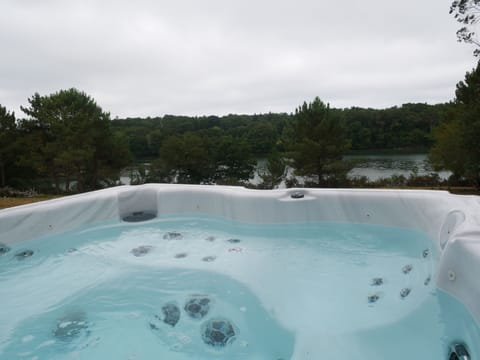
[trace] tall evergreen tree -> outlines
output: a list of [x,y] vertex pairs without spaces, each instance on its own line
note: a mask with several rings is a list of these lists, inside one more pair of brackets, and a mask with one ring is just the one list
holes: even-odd
[[0,187],[3,187],[7,185],[7,169],[14,165],[16,158],[18,143],[17,144],[18,132],[15,116],[14,112],[9,112],[6,108],[0,105]]
[[275,148],[270,155],[267,160],[266,167],[264,170],[259,172],[259,176],[263,180],[259,187],[269,189],[273,189],[283,181],[286,177],[286,161]]
[[476,187],[480,187],[480,148],[478,144],[480,137],[480,61],[476,68],[466,74],[465,80],[458,83],[456,90],[455,109],[450,119],[449,119],[438,127],[435,132],[435,143],[430,152],[430,158],[436,169],[447,169],[452,171],[455,177],[464,179]]
[[203,182],[208,183],[212,181],[214,176],[214,166],[213,161],[204,140],[198,135],[190,131],[179,136],[171,136],[162,145],[159,152],[160,158],[154,164],[152,176],[157,176],[151,180],[162,181],[175,181],[179,183],[196,184]]
[[84,93],[72,88],[68,90],[63,90],[47,96],[40,96],[37,92],[28,101],[30,106],[21,108],[30,118],[24,121],[23,125],[28,131],[32,140],[29,157],[32,163],[41,175],[50,177],[53,181],[57,190],[60,191],[63,184],[68,192],[71,184],[75,182],[78,192],[96,189],[110,184],[118,178],[119,170],[129,162],[128,144],[121,138],[114,136],[110,128],[110,116],[100,108],[92,98]]
[[291,155],[296,175],[308,177],[307,184],[318,186],[333,186],[338,185],[338,180],[344,179],[349,169],[345,165],[342,160],[343,156],[348,149],[350,144],[346,137],[344,128],[339,117],[331,113],[329,106],[324,104],[317,96],[312,103],[304,104],[296,110],[293,122],[293,137],[291,147]]
[[240,182],[249,180],[253,176],[253,172],[255,168],[256,162],[251,153],[251,148],[247,142],[247,141],[228,135],[215,140],[215,144],[212,146],[214,150],[215,174],[215,181],[219,184],[236,184]]

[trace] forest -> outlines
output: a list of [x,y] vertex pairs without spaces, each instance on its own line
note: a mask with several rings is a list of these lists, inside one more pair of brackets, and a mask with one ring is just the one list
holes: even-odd
[[[130,150],[135,159],[151,159],[158,156],[158,150],[163,140],[171,136],[192,133],[207,137],[215,132],[215,136],[230,136],[236,139],[240,139],[248,143],[254,157],[266,157],[275,145],[279,146],[289,136],[288,131],[295,117],[294,113],[268,114],[238,115],[192,117],[168,115],[152,118],[138,118],[116,119],[112,121],[112,127],[115,131],[128,137],[130,146]],[[433,142],[432,129],[437,126],[453,107],[453,104],[440,104],[436,105],[420,104],[405,104],[401,106],[380,110],[367,108],[329,109],[329,115],[337,119],[343,125],[352,150],[405,149],[428,149]]]
[[[318,97],[297,107],[292,113],[190,117],[169,115],[151,118],[110,119],[109,113],[102,110],[90,96],[76,89],[61,90],[51,95],[34,94],[22,110],[28,117],[16,118],[15,114],[0,105],[0,187],[19,190],[34,189],[43,193],[76,193],[118,185],[120,171],[135,164],[137,170],[132,177],[132,183],[162,182],[247,185],[254,172],[257,158],[268,158],[267,168],[261,175],[260,188],[274,188],[283,180],[289,186],[346,187],[388,185],[388,181],[375,185],[363,179],[351,179],[346,176],[353,165],[342,159],[346,153],[359,150],[412,149],[430,150],[433,165],[439,169],[447,169],[453,172],[451,182],[478,186],[479,154],[469,154],[478,134],[478,90],[479,66],[457,85],[456,99],[450,103],[433,105],[423,104],[410,104],[384,109],[367,109],[355,107],[346,109],[331,108]],[[294,177],[287,178],[287,167],[293,169]],[[299,175],[305,180],[300,185],[296,179]],[[460,145],[469,139],[470,144]]]

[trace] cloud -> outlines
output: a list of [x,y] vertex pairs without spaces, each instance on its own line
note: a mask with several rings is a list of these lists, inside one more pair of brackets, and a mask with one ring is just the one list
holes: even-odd
[[0,61],[0,103],[15,111],[35,92],[48,94],[64,88],[76,87],[93,96],[102,107],[114,116],[155,116],[167,113],[192,115],[280,111],[291,112],[302,102],[317,96],[337,107],[359,106],[380,107],[399,105],[404,102],[443,102],[453,98],[455,85],[475,63],[470,47],[456,43],[455,34],[457,25],[448,13],[449,2],[444,0],[388,2],[375,0],[333,2],[322,0],[302,0],[294,2],[281,2],[269,0],[243,1],[207,0],[203,1],[183,0],[168,2],[148,0],[130,1],[59,0],[29,1],[4,0],[0,14],[0,43],[3,49]]

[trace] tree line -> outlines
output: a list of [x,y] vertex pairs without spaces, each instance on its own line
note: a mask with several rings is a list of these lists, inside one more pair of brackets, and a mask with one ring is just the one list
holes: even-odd
[[80,192],[92,190],[115,184],[119,171],[132,161],[127,140],[112,131],[110,115],[102,110],[90,96],[75,89],[68,89],[44,97],[36,93],[28,101],[28,106],[20,108],[29,118],[16,119],[14,113],[0,105],[0,187],[9,186],[22,189],[35,188],[45,192]]
[[0,104],[0,185],[21,188],[35,187],[47,192],[81,192],[118,184],[119,171],[126,166],[146,160],[151,164],[148,170],[138,169],[136,182],[154,181],[161,182],[235,184],[245,183],[252,176],[258,157],[268,158],[267,168],[261,175],[264,180],[264,187],[273,187],[285,178],[286,165],[295,169],[296,175],[305,177],[307,186],[333,186],[346,185],[346,175],[350,167],[342,159],[346,151],[368,149],[428,148],[432,142],[432,129],[439,124],[452,105],[407,104],[382,110],[357,108],[343,109],[332,109],[318,98],[309,103],[305,102],[292,113],[191,117],[169,115],[153,118],[110,119],[110,115],[102,110],[90,96],[76,89],[69,89],[46,95],[34,94],[22,110],[28,117],[19,119]]
[[[102,110],[90,96],[76,89],[61,90],[49,95],[34,94],[22,110],[28,117],[17,119],[14,113],[0,105],[0,187],[35,188],[43,192],[82,192],[118,184],[120,170],[132,164],[148,161],[149,169],[139,166],[133,177],[133,183],[158,182],[236,184],[246,184],[253,174],[258,157],[268,158],[267,166],[260,174],[263,181],[260,188],[272,188],[285,179],[290,186],[298,185],[296,176],[301,176],[305,186],[333,187],[340,186],[356,186],[346,175],[353,165],[342,158],[350,150],[405,149],[430,149],[430,159],[436,170],[445,169],[452,171],[455,183],[480,186],[480,152],[477,142],[480,137],[480,72],[478,64],[457,86],[455,100],[449,103],[433,105],[421,104],[407,104],[382,110],[358,108],[334,109],[317,97],[312,102],[305,102],[292,113],[190,117],[168,115],[156,118],[110,119],[110,114]],[[293,170],[293,176],[287,179],[287,166]]]
[[241,184],[251,177],[257,158],[268,158],[267,167],[260,175],[263,181],[260,187],[271,188],[285,179],[290,186],[298,185],[295,177],[286,178],[286,166],[296,170],[294,174],[305,179],[305,186],[353,186],[347,174],[354,164],[343,161],[343,156],[347,151],[392,149],[428,151],[433,142],[433,130],[451,110],[454,104],[407,104],[382,110],[358,108],[340,109],[331,108],[317,97],[311,102],[302,104],[292,113],[213,116],[192,117],[167,115],[163,117],[115,119],[112,123],[113,130],[128,139],[131,154],[137,162],[147,161],[150,165],[148,171],[141,169],[137,183],[152,181],[194,183]]
[[[130,149],[134,158],[138,160],[150,159],[157,157],[161,143],[170,136],[181,135],[188,132],[208,136],[208,131],[214,130],[220,134],[243,140],[248,143],[253,155],[257,157],[265,157],[271,152],[273,147],[285,140],[291,125],[295,118],[295,113],[270,113],[266,114],[213,116],[192,117],[168,115],[161,117],[114,119],[112,123],[113,130],[124,135],[129,139]],[[355,107],[346,109],[329,109],[329,114],[343,123],[352,150],[411,149],[428,149],[433,142],[432,129],[438,125],[452,106],[452,104],[427,105],[429,104],[405,104],[399,107],[393,107],[386,109],[376,109]]]

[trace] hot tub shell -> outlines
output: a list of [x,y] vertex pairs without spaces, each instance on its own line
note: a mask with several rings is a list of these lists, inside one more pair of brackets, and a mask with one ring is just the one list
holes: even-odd
[[196,213],[223,217],[237,221],[264,224],[333,221],[382,225],[400,227],[421,231],[429,235],[439,255],[437,270],[432,279],[437,287],[461,301],[480,324],[480,224],[480,198],[476,196],[460,196],[441,191],[413,190],[296,189],[262,191],[235,187],[155,184],[139,186],[124,186],[97,191],[4,210],[0,210],[0,243],[11,244],[51,234],[60,233],[80,226],[108,220],[121,220],[133,214],[147,213],[159,217],[169,214],[192,214]]

